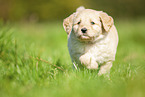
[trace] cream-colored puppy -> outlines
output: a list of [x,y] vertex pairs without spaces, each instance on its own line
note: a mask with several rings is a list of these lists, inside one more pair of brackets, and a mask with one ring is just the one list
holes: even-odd
[[[112,63],[115,59],[116,49],[117,51],[118,40],[118,36],[117,31],[114,25],[113,19],[112,17],[107,15],[105,12],[92,10],[93,9],[85,9],[84,7],[80,7],[76,10],[77,11],[65,19],[64,20],[63,24],[64,28],[68,35],[68,47],[71,58],[75,68],[84,66],[89,69],[98,69],[98,65],[100,67],[99,74],[100,75],[109,72],[110,68],[112,67]],[[78,63],[78,67],[77,65]]]

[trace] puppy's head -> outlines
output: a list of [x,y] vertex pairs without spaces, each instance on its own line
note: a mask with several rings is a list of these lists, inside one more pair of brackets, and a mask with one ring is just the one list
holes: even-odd
[[97,11],[89,9],[85,9],[82,7],[81,7],[77,9],[76,13],[74,13],[64,20],[63,24],[64,28],[68,35],[71,33],[75,33],[74,34],[78,40],[79,39],[81,41],[95,41],[105,30],[105,32],[109,32],[109,31],[113,24],[113,20],[111,16],[109,16],[105,13],[101,11]]

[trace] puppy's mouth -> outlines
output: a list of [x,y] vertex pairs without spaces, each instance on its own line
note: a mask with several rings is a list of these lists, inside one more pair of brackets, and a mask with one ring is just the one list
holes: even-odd
[[88,36],[80,35],[78,38],[79,40],[84,41],[91,41],[95,38]]

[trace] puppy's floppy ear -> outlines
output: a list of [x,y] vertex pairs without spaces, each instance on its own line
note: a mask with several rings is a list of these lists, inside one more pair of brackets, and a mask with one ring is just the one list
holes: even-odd
[[72,29],[73,20],[75,13],[74,13],[68,17],[65,19],[64,18],[63,25],[63,26],[67,34],[68,35],[69,35]]
[[113,25],[114,24],[113,19],[110,15],[109,17],[108,14],[104,12],[100,12],[100,17],[104,30],[108,32]]

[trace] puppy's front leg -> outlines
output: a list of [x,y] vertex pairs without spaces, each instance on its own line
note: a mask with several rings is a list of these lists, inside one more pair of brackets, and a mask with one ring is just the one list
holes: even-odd
[[109,75],[110,71],[110,70],[112,66],[112,62],[108,62],[106,63],[101,66],[98,74],[99,76],[103,74],[108,73]]
[[80,55],[79,61],[80,59],[81,64],[84,65],[89,69],[98,69],[98,64],[93,57],[92,58],[89,54],[85,54],[81,56]]

